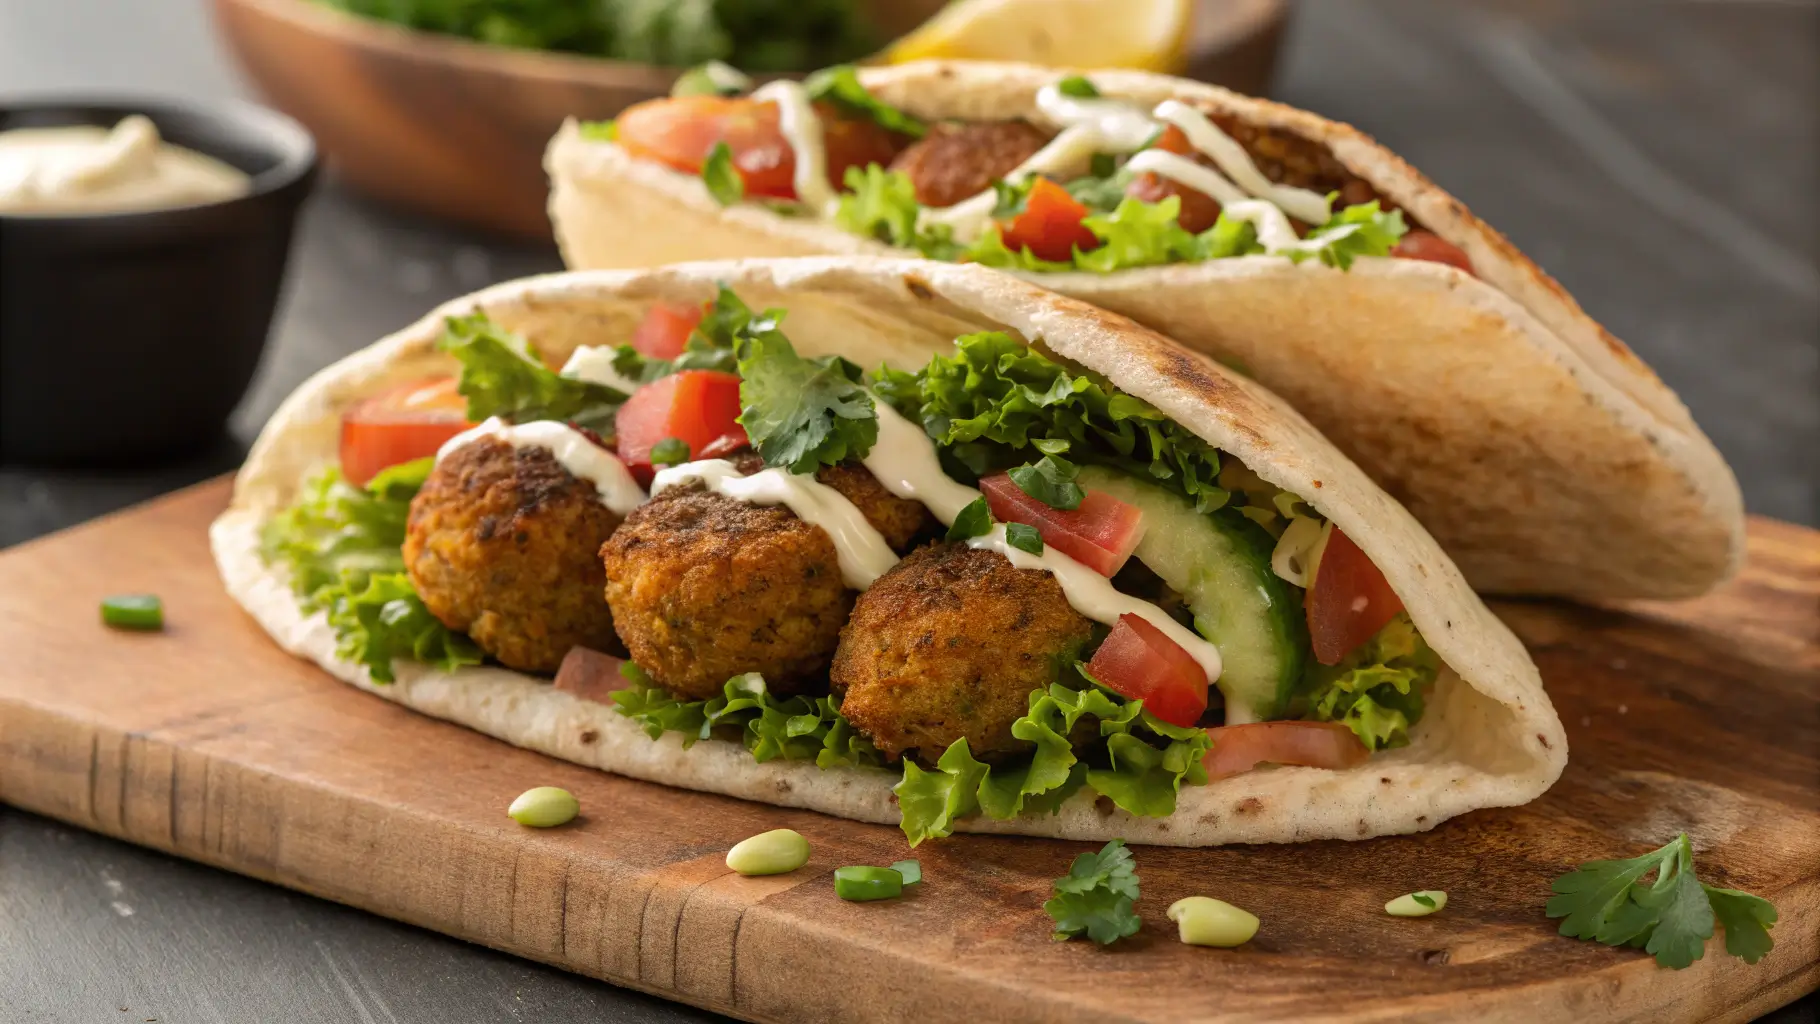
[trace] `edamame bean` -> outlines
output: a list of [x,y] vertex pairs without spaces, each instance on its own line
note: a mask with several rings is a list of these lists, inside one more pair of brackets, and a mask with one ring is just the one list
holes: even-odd
[[1203,896],[1190,896],[1177,901],[1168,908],[1167,917],[1178,924],[1180,941],[1186,944],[1227,948],[1238,946],[1250,940],[1257,932],[1260,922],[1256,916],[1223,901]]
[[508,815],[522,825],[540,828],[560,826],[573,820],[579,814],[579,804],[576,798],[564,788],[544,786],[527,790],[514,800],[508,810]]
[[1437,890],[1426,890],[1397,897],[1386,903],[1384,909],[1389,915],[1401,917],[1418,917],[1430,915],[1444,908],[1447,901],[1447,892]]
[[728,868],[743,876],[775,875],[793,871],[801,867],[808,861],[810,850],[807,840],[794,830],[784,828],[758,834],[741,841],[731,848],[726,858]]
[[849,866],[837,869],[834,873],[836,894],[842,899],[852,901],[869,901],[895,898],[902,894],[903,877],[896,869],[868,866]]

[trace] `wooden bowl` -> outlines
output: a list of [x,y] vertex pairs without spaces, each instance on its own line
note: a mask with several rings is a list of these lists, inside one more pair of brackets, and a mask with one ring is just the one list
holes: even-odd
[[[213,0],[217,24],[250,77],[273,104],[307,126],[341,178],[368,195],[418,212],[507,234],[548,239],[551,229],[544,209],[548,185],[540,163],[545,144],[566,117],[611,118],[629,104],[667,93],[679,69],[564,54],[510,49],[417,31],[346,14],[305,0]],[[1268,82],[1285,23],[1287,0],[1198,0],[1188,74],[1247,92],[1262,92]],[[944,0],[877,0],[874,16],[886,32],[902,33],[943,5]]]

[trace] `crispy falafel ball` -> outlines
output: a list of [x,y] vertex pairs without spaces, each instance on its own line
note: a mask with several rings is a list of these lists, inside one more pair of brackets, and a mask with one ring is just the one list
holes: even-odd
[[793,693],[824,672],[855,595],[843,584],[834,543],[820,527],[802,521],[787,508],[748,504],[693,485],[666,490],[633,512],[599,551],[606,575],[605,593],[621,636],[635,662],[671,693],[698,700],[717,696],[729,678],[747,672],[762,672],[772,693]]
[[834,658],[830,681],[842,696],[841,713],[888,756],[906,755],[931,763],[955,740],[965,736],[974,755],[984,759],[1029,748],[1010,734],[1011,724],[1026,713],[1030,691],[1049,685],[1091,640],[1093,624],[1070,606],[1059,583],[1047,571],[1018,569],[999,553],[943,542],[916,551],[883,576],[857,601]]
[[596,552],[620,524],[620,517],[600,503],[595,485],[570,474],[546,448],[518,448],[496,439],[482,437],[440,460],[411,505],[403,554],[412,582],[430,612],[451,629],[465,632],[485,651],[507,667],[534,672],[555,672],[569,648],[579,645],[610,652],[620,650],[610,610],[601,597],[604,575]]

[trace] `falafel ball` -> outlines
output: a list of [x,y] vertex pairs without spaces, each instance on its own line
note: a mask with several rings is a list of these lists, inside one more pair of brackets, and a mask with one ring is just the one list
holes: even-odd
[[841,713],[888,756],[908,755],[932,763],[955,740],[965,737],[974,756],[986,759],[1028,749],[1030,745],[1011,736],[1010,725],[1027,712],[1029,693],[1052,683],[1091,640],[1093,624],[1070,605],[1060,585],[1049,572],[1016,568],[1002,554],[957,543],[939,543],[919,549],[883,576],[856,602],[832,664],[831,683],[842,696]]
[[843,583],[835,545],[823,529],[801,520],[787,508],[748,504],[693,485],[666,490],[633,512],[600,550],[607,600],[632,659],[658,683],[677,695],[699,700],[717,696],[729,678],[748,672],[762,672],[772,693],[794,693],[825,670],[855,595]]
[[621,650],[609,608],[600,596],[605,578],[596,552],[620,524],[620,517],[601,503],[595,485],[570,474],[546,448],[518,448],[494,438],[480,438],[441,459],[411,504],[403,553],[410,579],[430,612],[451,629],[465,632],[487,653],[508,667],[533,672],[555,672],[569,648],[578,645],[612,653]]
[[932,125],[924,137],[903,151],[892,161],[890,169],[907,175],[912,183],[917,202],[928,207],[946,208],[991,188],[994,181],[1004,178],[1049,143],[1050,135],[1024,120],[1007,120],[959,123],[945,122]]

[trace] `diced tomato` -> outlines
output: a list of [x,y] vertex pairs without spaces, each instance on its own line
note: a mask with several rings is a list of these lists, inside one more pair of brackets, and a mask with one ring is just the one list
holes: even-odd
[[1143,537],[1143,511],[1102,491],[1088,490],[1078,508],[1071,510],[1056,509],[1025,493],[1004,473],[979,481],[993,516],[1001,521],[1023,523],[1037,528],[1047,546],[1051,546],[1109,578],[1121,569]]
[[1331,533],[1320,558],[1315,579],[1305,598],[1306,617],[1314,652],[1320,663],[1333,666],[1382,629],[1404,606],[1381,571],[1355,543],[1336,527]]
[[1088,672],[1105,686],[1129,698],[1143,700],[1145,709],[1165,722],[1184,727],[1194,727],[1208,706],[1208,685],[1207,673],[1186,650],[1141,616],[1124,613],[1088,664]]
[[1349,727],[1336,722],[1273,721],[1218,727],[1206,730],[1215,745],[1202,761],[1211,779],[1216,779],[1249,771],[1261,763],[1314,767],[1338,770],[1357,766],[1369,756],[1369,751]]
[[1443,263],[1457,268],[1472,276],[1475,271],[1470,259],[1462,249],[1431,232],[1419,229],[1408,231],[1392,250],[1391,255],[1395,257]]
[[[795,154],[780,126],[780,113],[775,103],[744,98],[701,95],[657,99],[634,105],[621,113],[617,121],[617,142],[635,157],[654,160],[688,173],[698,173],[717,143],[726,143],[749,196],[795,200]],[[870,120],[840,118],[835,107],[818,103],[815,108],[822,125],[829,183],[838,189],[848,167],[877,163],[888,166],[900,147],[900,139]]]
[[652,447],[668,438],[678,438],[687,444],[692,456],[715,444],[748,443],[745,431],[736,420],[740,414],[739,377],[731,373],[707,370],[687,370],[665,377],[636,391],[621,407],[616,416],[619,455],[640,482],[648,484],[654,471],[650,455]]
[[1091,250],[1100,244],[1098,238],[1081,222],[1089,213],[1088,208],[1068,193],[1064,187],[1046,178],[1037,178],[1028,196],[1025,210],[1008,221],[1000,221],[1002,240],[1011,250],[1026,249],[1039,258],[1058,262],[1071,260],[1074,249]]
[[554,689],[572,694],[580,699],[609,704],[611,693],[633,685],[620,672],[625,660],[586,647],[574,646],[567,652],[555,676]]
[[690,335],[704,318],[705,309],[701,307],[681,306],[659,303],[651,308],[634,332],[631,343],[635,350],[650,358],[671,360],[682,354]]
[[466,418],[467,400],[458,392],[455,377],[418,380],[357,403],[342,417],[339,450],[342,475],[351,483],[364,485],[385,468],[436,454],[444,443],[472,425]]
[[[1152,172],[1145,172],[1135,177],[1126,188],[1126,195],[1151,203],[1160,202],[1173,194],[1181,199],[1178,222],[1185,230],[1198,233],[1210,228],[1218,219],[1222,207],[1212,197]],[[1151,147],[1191,158],[1197,155],[1183,132],[1177,126],[1169,125]]]

